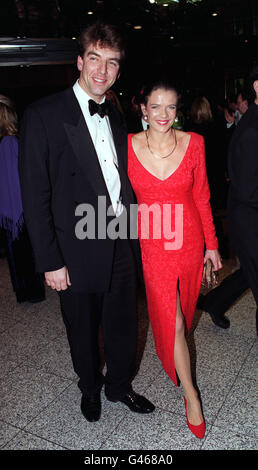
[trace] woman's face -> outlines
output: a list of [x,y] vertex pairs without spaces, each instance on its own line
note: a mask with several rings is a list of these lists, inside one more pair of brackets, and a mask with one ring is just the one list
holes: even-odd
[[152,94],[148,97],[146,106],[141,104],[142,111],[144,115],[147,115],[147,120],[150,127],[161,132],[165,132],[172,127],[177,113],[177,107],[178,97],[176,92],[172,90],[168,90],[160,88],[150,93]]

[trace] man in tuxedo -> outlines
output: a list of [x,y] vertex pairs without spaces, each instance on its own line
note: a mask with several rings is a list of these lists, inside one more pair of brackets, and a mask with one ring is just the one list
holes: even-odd
[[239,259],[241,267],[225,279],[218,287],[199,299],[198,306],[210,314],[214,323],[223,328],[229,328],[230,322],[223,314],[246,289],[251,288],[257,305],[256,316],[256,331],[258,324],[258,252],[257,248],[258,234],[258,181],[257,177],[258,171],[258,69],[256,65],[250,76],[250,84],[252,95],[252,102],[245,111],[232,136],[229,147],[228,170],[230,182],[228,200],[229,237],[235,252]]
[[[111,222],[119,228],[119,220],[130,223],[129,207],[136,202],[127,174],[127,135],[122,116],[117,109],[105,100],[105,94],[118,78],[124,54],[124,46],[118,30],[112,26],[97,22],[82,32],[79,39],[79,53],[77,61],[79,79],[72,88],[34,103],[25,112],[21,131],[19,164],[25,217],[33,246],[38,271],[45,273],[46,284],[59,292],[62,313],[67,332],[74,369],[79,377],[78,385],[82,393],[81,408],[83,414],[88,421],[97,421],[101,414],[100,392],[104,383],[106,398],[112,402],[121,401],[133,411],[141,413],[153,412],[154,406],[146,398],[133,392],[131,383],[135,368],[137,333],[137,312],[136,292],[137,272],[141,263],[138,240],[122,237],[109,236],[107,228]],[[100,323],[102,324],[107,371],[104,378],[99,369],[98,331]],[[78,221],[82,221],[86,210],[85,229],[78,230]],[[92,209],[93,217],[87,219],[87,214]]]
[[231,115],[227,109],[225,109],[225,118],[227,122],[227,128],[232,130],[233,131],[239,122],[241,118],[245,113],[248,109],[249,104],[248,99],[248,93],[243,90],[238,93],[236,100],[236,108],[234,113],[232,114]]

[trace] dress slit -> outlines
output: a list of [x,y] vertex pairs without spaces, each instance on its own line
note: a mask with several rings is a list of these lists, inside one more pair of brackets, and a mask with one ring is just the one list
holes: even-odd
[[[178,379],[175,367],[174,359],[175,337],[177,303],[177,291],[179,276],[175,282],[171,283],[168,302],[164,302],[161,307],[160,296],[160,291],[157,291],[155,297],[149,295],[148,284],[146,289],[147,296],[148,312],[150,319],[157,353],[160,360],[165,371],[177,387],[178,385]],[[156,318],[160,315],[168,320],[161,325]],[[159,303],[159,307],[157,310],[157,298]],[[154,293],[152,288],[152,294]]]

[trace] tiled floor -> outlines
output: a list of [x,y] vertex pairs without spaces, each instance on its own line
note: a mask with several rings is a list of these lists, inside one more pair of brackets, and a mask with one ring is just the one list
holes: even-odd
[[148,324],[144,295],[139,295],[139,371],[134,381],[134,390],[144,394],[157,405],[155,412],[150,415],[135,415],[121,404],[108,403],[103,394],[103,406],[101,420],[96,423],[87,423],[80,411],[80,393],[72,366],[64,328],[59,311],[58,299],[55,292],[47,290],[47,300],[39,304],[17,304],[11,287],[7,265],[5,259],[0,259],[0,334],[1,342],[0,379],[0,450],[30,450],[34,449],[51,450],[119,450],[153,450],[226,449],[253,450],[257,448],[256,433],[256,391],[256,363],[255,304],[250,290],[227,312],[232,326],[227,330],[222,330],[212,323],[209,316],[197,310],[193,331],[189,338],[189,345],[199,388],[201,393],[207,425],[206,437],[201,441],[194,437],[187,428],[183,401],[182,388],[175,388],[156,357],[151,329]]

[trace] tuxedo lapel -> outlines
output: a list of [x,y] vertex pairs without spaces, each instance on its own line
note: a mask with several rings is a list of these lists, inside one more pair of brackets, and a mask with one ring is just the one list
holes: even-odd
[[[75,155],[84,174],[86,179],[93,189],[99,195],[105,195],[107,199],[107,206],[111,206],[111,199],[102,173],[97,154],[79,104],[72,89],[69,88],[67,98],[67,114],[64,118],[64,127],[69,141],[73,149]],[[129,193],[132,194],[127,175],[127,133],[122,119],[117,111],[111,107],[109,119],[117,155],[118,163],[118,168],[121,184],[121,190],[123,202],[127,207],[129,204]]]
[[97,154],[79,104],[72,90],[72,93],[69,98],[70,100],[69,104],[70,110],[69,116],[64,123],[64,127],[69,141],[73,149],[74,153],[87,180],[94,190],[99,195],[105,195],[108,199],[108,205],[112,204],[110,198],[102,172],[99,162]]
[[116,150],[118,161],[118,165],[120,169],[122,168],[126,169],[125,166],[126,162],[124,160],[126,156],[125,154],[124,156],[124,148],[126,135],[125,134],[125,130],[123,127],[123,123],[120,118],[119,120],[117,114],[115,113],[110,104],[110,112],[109,119],[113,136],[113,138]]
[[123,204],[127,206],[129,205],[128,195],[128,191],[130,191],[129,186],[127,174],[127,134],[125,126],[119,114],[112,109],[112,106],[110,106],[110,113],[109,118],[113,136],[115,146],[118,160],[118,168],[121,184],[121,189]]

